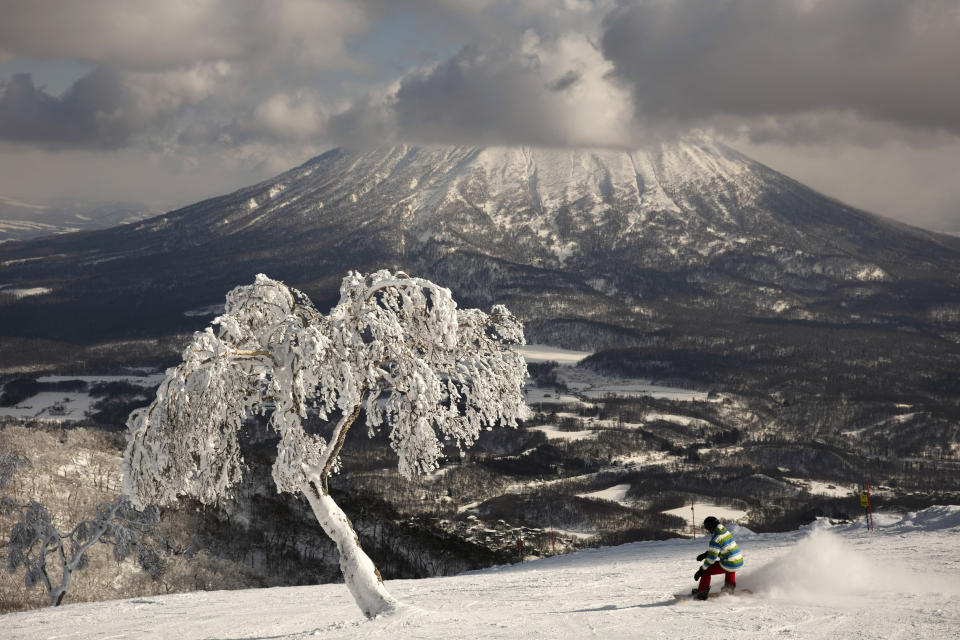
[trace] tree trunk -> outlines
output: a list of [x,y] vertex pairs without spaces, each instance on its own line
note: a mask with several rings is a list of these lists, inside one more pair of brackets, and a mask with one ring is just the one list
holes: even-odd
[[320,525],[337,546],[340,558],[340,566],[346,585],[357,604],[367,618],[395,611],[400,605],[389,593],[384,586],[382,578],[371,559],[365,554],[350,521],[329,494],[321,493],[315,481],[307,481],[302,489],[307,498]]

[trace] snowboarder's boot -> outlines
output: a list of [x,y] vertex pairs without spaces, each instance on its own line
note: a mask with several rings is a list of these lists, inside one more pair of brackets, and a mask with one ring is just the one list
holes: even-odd
[[734,596],[736,588],[736,584],[725,583],[721,589],[721,593],[729,594]]
[[709,588],[704,591],[700,591],[695,587],[691,592],[693,599],[698,600],[708,600]]

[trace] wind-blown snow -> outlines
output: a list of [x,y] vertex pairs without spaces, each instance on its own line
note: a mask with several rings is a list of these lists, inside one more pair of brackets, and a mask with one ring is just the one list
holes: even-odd
[[315,637],[356,640],[378,637],[435,640],[455,638],[663,638],[765,640],[775,637],[830,639],[902,638],[919,639],[955,638],[960,624],[960,562],[954,548],[960,531],[960,506],[946,506],[883,519],[890,522],[872,534],[861,526],[833,527],[823,521],[795,533],[754,535],[734,526],[747,563],[737,577],[740,590],[753,589],[754,595],[723,596],[706,602],[676,601],[673,594],[690,590],[698,563],[694,557],[706,548],[706,538],[635,543],[445,578],[388,581],[389,590],[408,605],[395,615],[365,621],[342,584],[159,596],[106,603],[79,604],[0,616],[6,639],[174,638],[178,640],[242,638],[302,639]]

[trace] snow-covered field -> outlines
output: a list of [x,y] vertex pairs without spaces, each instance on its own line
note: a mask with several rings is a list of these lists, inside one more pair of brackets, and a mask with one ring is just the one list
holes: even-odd
[[[565,382],[570,389],[587,398],[594,399],[601,399],[608,396],[635,397],[645,396],[684,401],[706,401],[709,395],[704,392],[658,385],[646,380],[608,376],[592,371],[576,368],[578,363],[593,352],[570,350],[543,344],[532,344],[519,347],[528,363],[554,361],[561,365],[557,376]],[[528,396],[528,402],[532,403],[544,399],[539,397],[532,399]]]
[[[736,522],[747,516],[747,511],[728,506],[720,505],[707,501],[698,501],[694,503],[694,521],[698,522],[708,515],[712,515],[726,522]],[[664,513],[682,518],[688,521],[691,521],[691,509],[689,504],[684,506],[665,511]]]
[[604,375],[594,371],[571,366],[563,366],[558,369],[558,376],[570,390],[586,398],[593,399],[602,399],[608,396],[631,397],[639,397],[643,396],[680,401],[707,401],[710,396],[705,392],[653,384],[648,380]]
[[342,585],[196,593],[67,606],[1,616],[4,639],[132,638],[221,639],[384,638],[448,639],[453,638],[708,638],[765,639],[773,638],[940,639],[957,638],[960,627],[960,559],[955,546],[960,532],[960,506],[934,507],[906,517],[877,516],[882,525],[872,534],[860,524],[835,528],[824,522],[788,534],[754,534],[733,525],[747,564],[738,575],[739,590],[752,589],[753,595],[722,596],[707,602],[676,601],[673,594],[691,589],[697,564],[693,557],[706,547],[706,538],[629,544],[451,577],[387,582],[389,589],[408,606],[395,615],[366,621]]
[[590,439],[595,439],[597,435],[595,431],[588,430],[574,431],[565,431],[560,429],[554,425],[539,425],[541,426],[530,427],[528,431],[539,431],[544,433],[548,439],[557,439],[571,441]]
[[88,393],[53,391],[44,391],[12,407],[0,407],[0,417],[10,417],[22,419],[37,418],[55,420],[81,420],[89,410],[90,411],[95,401]]
[[784,479],[806,490],[812,494],[838,498],[850,497],[859,493],[858,488],[853,485],[836,484],[815,480],[811,480],[800,478],[792,478],[786,477]]
[[[93,407],[97,399],[85,392],[43,391],[11,407],[0,407],[0,417],[9,417],[21,419],[36,419],[56,421],[72,421],[81,420]],[[148,389],[157,386],[163,379],[163,373],[153,373],[144,374],[118,375],[76,375],[72,376],[54,375],[37,377],[37,383],[58,383],[72,381],[81,381],[91,385],[104,383],[123,382]]]
[[627,494],[631,487],[631,484],[619,484],[602,490],[578,494],[580,497],[604,500],[615,502],[629,507],[630,503],[626,498]]
[[574,366],[582,360],[592,354],[592,352],[586,351],[576,351],[548,345],[538,344],[530,344],[517,347],[523,355],[527,362],[537,363],[541,362],[554,361],[562,365]]
[[583,403],[577,396],[569,394],[557,393],[554,390],[530,385],[529,384],[524,388],[525,396],[525,400],[529,406],[536,408],[541,408],[544,403],[548,405],[554,404],[569,405],[574,405],[582,407],[593,406],[592,404]]
[[[745,510],[719,504],[706,500],[699,500],[695,502],[693,515],[697,523],[709,514],[729,523],[737,523],[748,514]],[[630,484],[618,484],[605,489],[586,493],[576,494],[580,497],[607,500],[626,506],[633,506],[633,502],[626,497],[630,489]],[[681,507],[664,511],[663,513],[677,516],[691,523],[691,506],[687,504]],[[689,526],[683,533],[689,534]]]
[[34,296],[44,295],[52,292],[52,289],[44,287],[22,288],[7,288],[7,285],[0,285],[0,293],[11,295],[17,298],[29,297]]

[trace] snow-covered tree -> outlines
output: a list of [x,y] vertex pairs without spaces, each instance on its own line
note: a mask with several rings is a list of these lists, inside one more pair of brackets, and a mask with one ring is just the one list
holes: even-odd
[[[521,393],[527,365],[515,346],[524,343],[522,324],[503,306],[494,306],[490,314],[475,309],[459,310],[449,291],[423,279],[383,270],[369,275],[350,272],[342,281],[339,303],[324,317],[302,293],[260,274],[252,285],[238,287],[227,295],[225,310],[205,331],[196,333],[179,366],[168,370],[152,404],[131,414],[128,423],[130,438],[124,461],[124,490],[137,504],[174,502],[179,496],[191,496],[206,504],[224,500],[241,478],[244,466],[237,434],[251,412],[270,413],[269,424],[280,437],[272,474],[278,491],[305,494],[321,526],[337,545],[345,582],[364,614],[369,617],[394,610],[399,603],[385,590],[381,576],[361,547],[349,519],[330,497],[328,477],[338,469],[340,453],[349,429],[363,409],[371,433],[386,428],[402,475],[409,476],[437,468],[443,442],[462,448],[472,445],[483,427],[515,424],[529,414]],[[329,440],[302,428],[310,408],[334,424]]]
[[7,499],[0,500],[0,511],[8,515],[19,512],[20,518],[12,527],[8,547],[8,569],[12,574],[22,567],[25,571],[24,582],[28,589],[38,585],[43,586],[48,593],[51,606],[60,606],[71,584],[74,573],[87,567],[88,561],[87,552],[97,543],[112,545],[113,558],[119,563],[135,552],[140,566],[156,578],[162,571],[163,565],[152,541],[157,532],[159,513],[154,506],[141,511],[133,509],[128,498],[122,497],[112,503],[100,503],[93,516],[78,523],[67,534],[61,534],[56,527],[50,514],[43,505],[35,501],[25,505],[18,505]]

